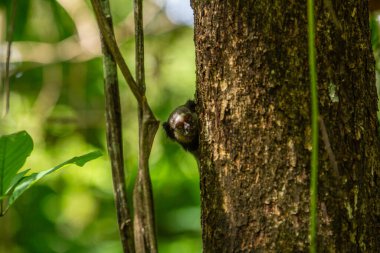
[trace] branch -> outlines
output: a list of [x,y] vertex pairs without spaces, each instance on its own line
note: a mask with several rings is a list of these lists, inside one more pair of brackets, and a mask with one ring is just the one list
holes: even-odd
[[104,14],[102,11],[102,7],[100,4],[99,0],[91,0],[100,31],[104,41],[120,69],[127,83],[139,104],[141,105],[142,101],[143,101],[142,97],[144,96],[142,91],[140,90],[132,76],[130,71],[124,60],[118,47],[111,27],[107,22]]
[[150,252],[154,253],[157,252],[157,244],[155,234],[153,204],[151,181],[149,174],[149,157],[155,135],[159,126],[159,121],[157,121],[150,108],[145,96],[144,63],[142,16],[142,1],[136,2],[135,10],[136,26],[136,64],[137,68],[136,72],[138,83],[135,82],[121,54],[111,29],[105,18],[98,0],[91,0],[96,16],[101,34],[107,47],[117,63],[138,103],[139,107],[139,112],[138,116],[139,122],[139,167],[133,195],[134,201],[134,224],[136,252]]
[[[134,202],[134,228],[136,252],[146,252],[157,253],[157,241],[155,235],[155,229],[153,201],[151,181],[149,173],[149,157],[154,138],[159,125],[158,121],[154,117],[145,99],[139,107],[138,121],[139,123],[139,168],[133,194]],[[144,59],[144,41],[142,0],[134,0],[135,41],[136,80],[141,91],[145,94],[145,82]]]
[[135,50],[136,72],[136,80],[139,87],[145,92],[145,81],[144,58],[144,40],[143,23],[142,4],[142,0],[134,0],[134,11],[135,33]]
[[[119,228],[124,253],[130,252],[131,253],[135,252],[134,246],[132,221],[129,213],[127,201],[127,194],[125,180],[123,158],[122,133],[120,100],[119,93],[116,64],[106,45],[105,46],[104,36],[101,36],[102,48],[104,56],[103,60],[104,72],[105,102],[106,100],[106,120],[107,142],[107,146],[111,162],[113,183],[114,189],[116,209],[117,213]],[[110,13],[108,0],[102,0],[104,8],[102,8],[108,18],[107,22],[112,27],[112,18]],[[111,32],[113,34],[112,29]]]
[[151,181],[149,173],[149,158],[155,134],[159,126],[159,122],[150,118],[147,114],[148,108],[146,103],[143,103],[143,107],[139,109],[139,167],[133,194],[134,206],[134,227],[136,252],[147,253],[157,253],[157,243],[155,235],[155,227],[153,205],[153,201]]

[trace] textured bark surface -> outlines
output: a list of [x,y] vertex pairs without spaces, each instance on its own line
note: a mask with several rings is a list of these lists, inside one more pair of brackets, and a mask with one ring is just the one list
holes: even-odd
[[[310,103],[307,50],[307,36],[306,1],[256,1],[250,0],[200,1],[192,0],[195,18],[195,38],[197,74],[197,101],[201,124],[200,149],[200,171],[204,252],[282,252],[304,252],[308,250],[310,145]],[[320,110],[337,163],[335,169],[322,140],[320,146],[318,252],[378,252],[380,248],[380,199],[379,195],[380,157],[380,146],[376,114],[377,102],[375,86],[374,63],[370,43],[367,0],[329,1],[318,0],[316,9],[317,25],[317,45],[320,105]]]

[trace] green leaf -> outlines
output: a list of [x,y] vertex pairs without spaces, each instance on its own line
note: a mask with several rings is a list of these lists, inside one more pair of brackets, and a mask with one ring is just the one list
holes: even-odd
[[10,185],[6,191],[6,194],[9,194],[11,191],[24,176],[26,173],[30,171],[30,169],[26,169],[28,170],[25,170],[16,174],[16,176],[15,176],[10,184]]
[[95,151],[84,155],[72,158],[48,170],[42,171],[38,173],[34,173],[30,175],[23,177],[15,186],[14,190],[10,196],[8,204],[8,206],[11,206],[21,194],[25,192],[28,188],[41,179],[47,175],[67,165],[71,164],[75,164],[81,167],[86,163],[101,156],[103,154],[99,151]]
[[87,162],[95,159],[103,155],[102,154],[100,151],[94,151],[89,153],[88,153],[84,155],[78,157],[74,157],[65,162],[65,163],[69,164],[71,163],[76,164],[76,165],[81,167],[87,163]]
[[6,135],[0,137],[0,196],[5,195],[6,192],[8,192],[13,183],[18,171],[23,165],[33,149],[33,140],[26,131],[22,131],[17,133]]

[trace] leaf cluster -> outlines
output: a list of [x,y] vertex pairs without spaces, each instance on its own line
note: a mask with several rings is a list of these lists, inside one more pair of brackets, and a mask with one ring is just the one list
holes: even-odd
[[81,167],[85,165],[87,162],[100,157],[102,152],[98,151],[91,152],[81,156],[74,157],[50,169],[41,171],[42,172],[28,174],[30,169],[20,171],[26,160],[30,155],[33,149],[33,141],[29,134],[25,131],[21,131],[10,135],[4,135],[0,137],[0,212],[0,216],[4,215],[10,206],[12,206],[21,195],[34,184],[46,176],[67,165],[74,164]]

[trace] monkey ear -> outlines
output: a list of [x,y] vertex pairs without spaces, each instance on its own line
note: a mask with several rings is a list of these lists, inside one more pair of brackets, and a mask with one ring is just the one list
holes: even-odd
[[165,122],[162,125],[168,137],[174,140],[175,140],[174,134],[173,131],[170,126],[169,123]]
[[188,108],[190,108],[188,109],[192,112],[196,112],[196,105],[194,101],[195,100],[188,100],[184,106]]

